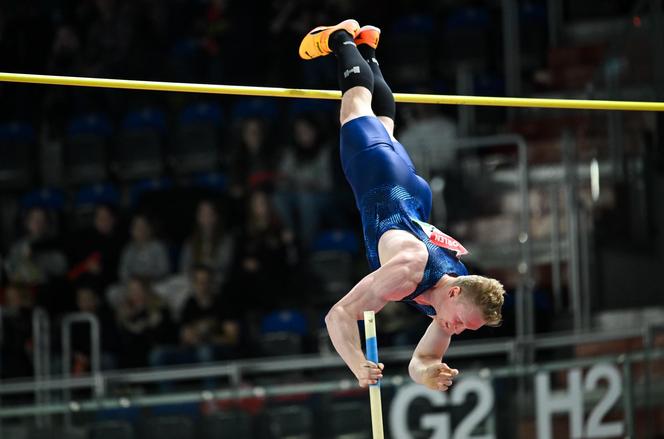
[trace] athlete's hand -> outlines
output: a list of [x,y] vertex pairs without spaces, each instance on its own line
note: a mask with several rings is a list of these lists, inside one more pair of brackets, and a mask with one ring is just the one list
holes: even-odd
[[435,390],[446,391],[452,384],[453,380],[458,374],[458,370],[450,368],[444,363],[429,365],[423,373],[423,379],[422,383],[430,389]]
[[377,364],[371,361],[365,360],[360,365],[358,369],[360,371],[356,375],[358,382],[361,387],[365,388],[372,384],[375,384],[383,377],[382,372],[384,368],[384,363],[379,363]]

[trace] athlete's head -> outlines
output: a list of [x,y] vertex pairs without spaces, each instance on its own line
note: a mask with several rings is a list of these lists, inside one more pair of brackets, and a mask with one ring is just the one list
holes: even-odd
[[502,320],[501,310],[504,300],[505,291],[502,284],[494,279],[475,275],[459,276],[453,280],[448,288],[444,292],[443,304],[438,319],[445,329],[453,333],[457,334],[467,329],[475,330],[482,326],[498,326]]

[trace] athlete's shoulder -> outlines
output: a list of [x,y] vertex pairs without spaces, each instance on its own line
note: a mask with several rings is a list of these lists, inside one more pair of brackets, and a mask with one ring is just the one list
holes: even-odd
[[405,262],[426,265],[426,260],[428,256],[428,251],[423,241],[409,231],[397,229],[393,229],[385,232],[380,238],[378,247],[379,253],[381,257],[381,261],[392,259],[394,257],[398,257]]

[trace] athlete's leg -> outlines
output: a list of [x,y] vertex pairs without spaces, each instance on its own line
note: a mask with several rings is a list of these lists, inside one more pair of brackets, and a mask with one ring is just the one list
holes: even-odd
[[340,121],[341,125],[359,117],[374,115],[371,106],[374,81],[371,69],[358,50],[353,40],[354,36],[344,30],[340,30],[333,33],[330,37],[330,46],[338,62],[338,78],[339,86],[342,92],[342,98],[340,110]]
[[390,136],[393,138],[395,113],[395,101],[392,91],[386,82],[383,76],[377,60],[375,52],[377,48],[380,36],[380,29],[373,26],[363,26],[359,31],[355,38],[358,49],[360,53],[369,65],[374,76],[374,87],[372,101],[372,109],[374,113],[385,127]]
[[371,107],[371,94],[373,90],[373,74],[368,64],[360,54],[354,42],[354,38],[360,28],[356,20],[346,20],[334,26],[321,26],[314,29],[305,36],[300,46],[299,53],[303,59],[311,59],[334,53],[338,61],[338,75],[339,85],[342,92],[342,100],[340,112],[340,119],[341,125],[362,116],[374,116]]
[[383,76],[376,55],[376,51],[380,37],[380,29],[373,26],[363,26],[358,32],[355,38],[358,49],[371,68],[374,78],[374,87],[372,99],[372,107],[373,111],[391,137],[393,150],[404,161],[415,176],[416,184],[410,187],[421,202],[425,218],[429,217],[431,210],[431,191],[427,182],[416,174],[414,165],[404,146],[393,136],[396,105],[392,91]]
[[[391,135],[394,125],[395,103],[391,91],[383,79],[375,57],[375,52],[368,53],[369,64],[358,50],[355,39],[360,29],[356,21],[347,20],[335,26],[316,28],[306,35],[300,46],[300,56],[306,60],[334,53],[338,61],[338,73],[339,85],[343,95],[340,117],[342,123],[340,149],[343,170],[354,191],[358,204],[364,193],[375,188],[387,185],[400,186],[412,193],[429,192],[427,183],[415,175],[411,160],[403,147]],[[373,44],[367,44],[375,50],[380,32],[377,28],[368,27],[369,32],[365,34],[369,40],[373,37]],[[380,78],[379,95],[371,97],[374,90],[374,70]],[[429,211],[430,197],[422,197],[425,211]],[[375,117],[372,104],[380,117]],[[363,41],[360,46],[368,45]]]
[[396,140],[393,135],[395,123],[394,122],[396,110],[396,105],[392,91],[383,76],[378,62],[376,56],[376,51],[380,36],[380,29],[373,26],[363,26],[359,31],[355,38],[356,43],[359,51],[369,65],[374,76],[374,89],[372,99],[372,108],[374,113],[384,126],[393,141],[393,146],[395,151],[408,165],[414,172],[415,170],[412,160],[401,143]]

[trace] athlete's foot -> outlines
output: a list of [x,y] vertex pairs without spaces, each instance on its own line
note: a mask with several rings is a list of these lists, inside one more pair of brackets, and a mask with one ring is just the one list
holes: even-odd
[[320,26],[315,28],[306,35],[302,41],[299,48],[299,54],[301,58],[308,60],[323,56],[329,55],[332,51],[329,45],[329,38],[335,31],[342,30],[348,32],[354,39],[360,27],[358,21],[349,18],[334,26]]
[[355,36],[354,41],[358,47],[363,44],[368,45],[374,49],[376,49],[378,45],[380,37],[381,32],[379,28],[374,26],[368,25],[361,27]]

